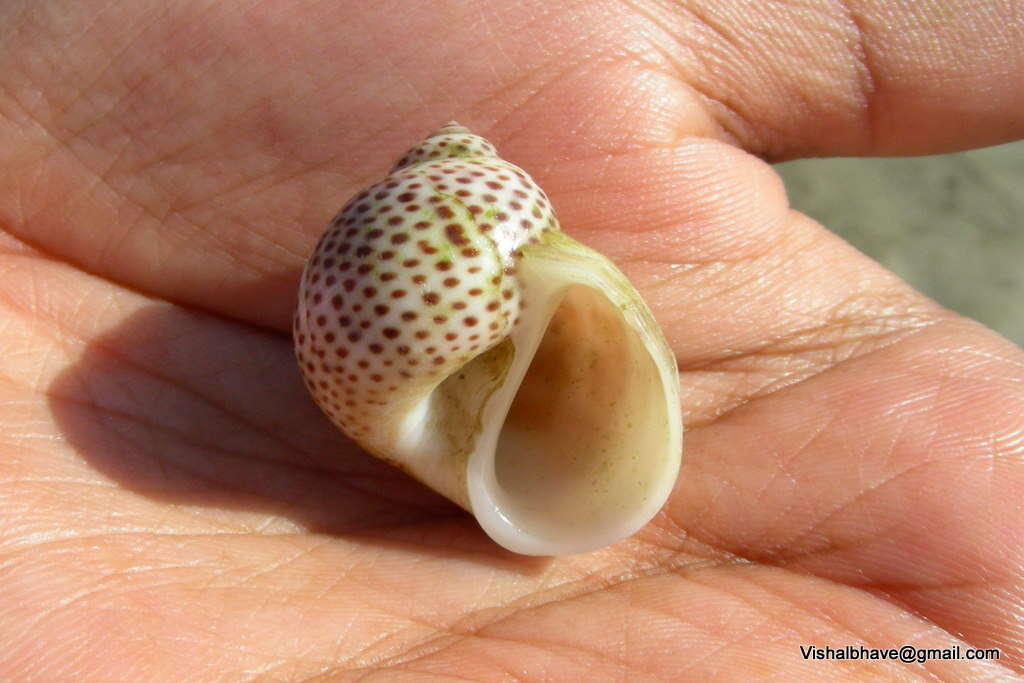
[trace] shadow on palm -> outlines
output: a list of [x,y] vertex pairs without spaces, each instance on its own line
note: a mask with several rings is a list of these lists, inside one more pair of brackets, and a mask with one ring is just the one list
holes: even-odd
[[293,359],[289,337],[258,331],[175,306],[154,304],[90,343],[82,357],[53,382],[48,392],[51,409],[67,440],[88,463],[123,488],[125,495],[138,494],[167,505],[206,506],[220,510],[288,518],[301,530],[383,545],[408,544],[418,552],[457,556],[469,550],[475,559],[526,573],[542,570],[547,560],[512,555],[489,540],[467,513],[401,472],[369,456],[330,425],[308,397]]

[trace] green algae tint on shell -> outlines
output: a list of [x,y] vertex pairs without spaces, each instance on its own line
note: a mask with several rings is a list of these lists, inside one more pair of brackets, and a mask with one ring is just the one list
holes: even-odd
[[494,541],[515,552],[534,555],[572,554],[601,548],[636,532],[658,512],[674,486],[683,449],[676,360],[646,305],[622,273],[606,258],[562,234],[548,197],[522,169],[501,159],[490,142],[451,122],[408,151],[384,179],[354,196],[329,225],[305,267],[293,329],[297,358],[310,393],[332,422],[372,454],[389,461],[471,512]]

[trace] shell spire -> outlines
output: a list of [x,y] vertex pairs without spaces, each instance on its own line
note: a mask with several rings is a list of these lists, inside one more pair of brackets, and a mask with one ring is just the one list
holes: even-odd
[[674,358],[638,293],[608,260],[562,234],[547,196],[523,170],[499,158],[493,144],[451,121],[410,149],[383,180],[357,194],[331,222],[308,263],[301,284],[294,330],[298,362],[314,399],[337,426],[372,453],[399,466],[474,514],[488,535],[507,548],[524,554],[561,554],[591,550],[627,536],[648,521],[664,503],[678,473],[682,432]]
[[456,122],[450,121],[407,151],[391,170],[391,174],[410,165],[438,161],[443,159],[458,158],[497,157],[497,152],[494,146],[484,138],[471,132]]

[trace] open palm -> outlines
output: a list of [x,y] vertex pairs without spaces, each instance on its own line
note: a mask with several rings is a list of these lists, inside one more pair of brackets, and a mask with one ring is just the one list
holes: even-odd
[[[877,675],[962,679],[1024,670],[1024,353],[996,335],[930,302],[786,204],[780,181],[763,161],[809,154],[919,153],[995,142],[1024,133],[1024,33],[1020,12],[1000,3],[846,3],[662,2],[222,3],[8,1],[0,5],[0,371],[0,678],[7,680],[286,680],[361,677],[392,681],[451,674],[471,679],[800,678]],[[487,136],[548,190],[567,232],[612,257],[645,294],[677,355],[688,434],[682,474],[669,504],[641,534],[600,552],[564,558],[526,558],[503,552],[461,510],[360,451],[329,425],[304,392],[287,331],[299,273],[324,223],[351,193],[382,174],[407,145],[452,117]],[[1000,647],[999,662],[852,663],[803,660],[799,646]]]

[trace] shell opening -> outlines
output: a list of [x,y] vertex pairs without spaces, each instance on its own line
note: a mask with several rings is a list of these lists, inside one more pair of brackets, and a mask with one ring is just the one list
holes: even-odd
[[527,329],[512,337],[518,355],[508,378],[515,385],[516,365],[525,365],[513,397],[506,397],[507,413],[498,433],[485,437],[470,464],[470,497],[474,513],[487,532],[505,547],[520,553],[539,555],[585,552],[608,544],[636,531],[659,510],[674,482],[678,459],[672,451],[679,443],[670,437],[670,401],[666,401],[666,379],[637,329],[626,322],[623,310],[600,291],[584,284],[572,284],[551,295],[546,308],[553,313],[534,323],[547,326],[534,335]]

